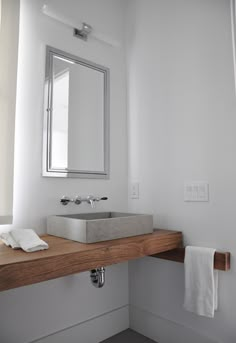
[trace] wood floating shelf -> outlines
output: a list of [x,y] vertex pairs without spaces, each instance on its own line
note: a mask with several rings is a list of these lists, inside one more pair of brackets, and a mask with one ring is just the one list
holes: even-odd
[[[162,259],[167,260],[184,263],[185,253],[185,248],[177,248],[172,250],[160,253],[154,255],[152,256],[158,258]],[[215,252],[214,261],[214,269],[220,270],[223,271],[228,271],[230,268],[230,253],[228,252]]]
[[47,235],[42,237],[49,245],[49,249],[42,251],[31,253],[27,253],[20,250],[14,250],[0,243],[0,291],[8,290],[10,289],[37,283],[89,270],[151,255],[174,249],[182,246],[182,233],[178,231],[156,229],[152,234],[148,234],[102,242],[90,244],[85,244]]

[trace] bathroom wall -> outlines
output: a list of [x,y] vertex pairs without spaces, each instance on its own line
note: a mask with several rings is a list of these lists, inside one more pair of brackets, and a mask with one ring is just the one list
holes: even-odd
[[0,129],[0,163],[1,167],[0,172],[0,186],[2,199],[0,202],[0,224],[7,224],[12,223],[13,201],[13,179],[14,157],[14,140],[16,93],[17,71],[18,44],[19,32],[19,22],[20,0],[14,0],[8,1],[4,0],[0,2],[0,47],[1,51],[0,56],[0,120],[1,124]]
[[[184,342],[211,343],[234,343],[236,339],[235,319],[236,315],[236,295],[235,291],[236,275],[234,264],[236,231],[235,201],[236,187],[235,177],[236,173],[236,103],[234,81],[229,0],[137,0],[129,2],[127,21],[128,82],[129,140],[129,181],[140,181],[140,199],[129,200],[129,211],[148,212],[153,213],[156,227],[183,230],[186,244],[214,247],[220,250],[232,251],[232,271],[219,273],[219,308],[214,319],[208,319],[183,311],[184,279],[183,265],[177,263],[148,258],[129,263],[130,279],[131,327],[161,343]],[[210,201],[206,203],[188,203],[183,201],[183,187],[185,181],[209,181]]]
[[[45,1],[33,0],[21,0],[20,19],[20,32],[16,122],[14,196],[14,227],[33,228],[40,234],[45,232],[47,215],[92,211],[86,203],[77,208],[73,205],[64,207],[59,204],[60,197],[65,194],[70,196],[91,194],[110,197],[107,202],[102,202],[97,205],[97,210],[112,210],[122,211],[127,210],[127,153],[125,62],[123,39],[123,10],[121,1],[113,0],[88,1],[76,0],[55,0],[47,1],[50,8],[75,21],[79,20],[87,22],[94,27],[95,31],[115,42],[114,47],[92,39],[85,42],[73,37],[72,30],[43,15],[40,10]],[[45,48],[47,44],[110,68],[111,80],[111,110],[110,121],[111,151],[111,174],[109,180],[45,178],[41,176],[44,77],[45,71]],[[42,338],[40,342],[70,342],[96,343],[128,327],[128,264],[119,264],[107,268],[106,285],[99,290],[90,285],[89,273],[84,273],[39,284],[0,293],[0,343],[27,343]],[[89,131],[84,145],[89,144]]]

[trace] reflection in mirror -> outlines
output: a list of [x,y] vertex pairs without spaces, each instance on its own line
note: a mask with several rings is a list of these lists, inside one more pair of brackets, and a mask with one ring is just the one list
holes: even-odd
[[108,178],[108,170],[109,135],[108,110],[108,79],[109,73],[108,69],[95,64],[67,54],[53,48],[48,47],[47,52],[47,61],[45,89],[45,95],[46,103],[45,109],[46,113],[44,141],[44,168],[43,172],[44,176],[81,177]]

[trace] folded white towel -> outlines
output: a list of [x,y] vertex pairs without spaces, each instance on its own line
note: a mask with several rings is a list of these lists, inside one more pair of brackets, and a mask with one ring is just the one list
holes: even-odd
[[32,252],[40,250],[48,249],[48,245],[46,242],[39,238],[39,236],[31,229],[12,229],[11,231],[3,233],[0,234],[0,237],[6,245],[10,246],[15,249],[16,248],[21,248],[25,251],[28,252]]
[[13,238],[10,233],[11,232],[2,232],[0,235],[1,240],[8,246],[12,247],[14,249],[19,249],[20,247],[20,246]]
[[218,272],[214,270],[214,259],[215,249],[197,247],[187,246],[185,250],[185,259],[184,263],[185,267],[185,291],[184,308],[189,311],[195,313],[199,315],[214,318],[214,312],[218,306]]

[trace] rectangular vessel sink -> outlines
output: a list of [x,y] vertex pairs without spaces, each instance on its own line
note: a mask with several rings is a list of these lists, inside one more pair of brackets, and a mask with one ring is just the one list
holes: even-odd
[[99,212],[95,213],[90,213],[67,215],[58,215],[47,217],[47,233],[56,236],[84,243],[92,243],[109,240],[146,234],[153,232],[153,215],[111,212]]

